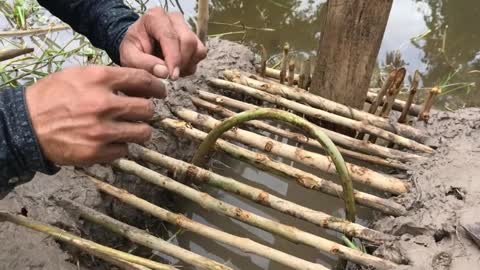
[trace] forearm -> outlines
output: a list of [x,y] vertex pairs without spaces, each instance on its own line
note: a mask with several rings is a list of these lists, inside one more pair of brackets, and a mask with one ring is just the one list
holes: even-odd
[[57,173],[58,169],[44,158],[31,124],[25,100],[24,87],[17,89],[1,89],[0,92],[0,188],[4,188],[8,186],[11,179],[16,177],[23,178],[31,176],[37,171],[49,174]]
[[119,46],[129,26],[138,19],[138,15],[120,0],[39,0],[39,3],[46,8],[53,14],[68,24],[76,31],[84,35],[90,40],[93,45],[106,51],[115,63],[119,64]]

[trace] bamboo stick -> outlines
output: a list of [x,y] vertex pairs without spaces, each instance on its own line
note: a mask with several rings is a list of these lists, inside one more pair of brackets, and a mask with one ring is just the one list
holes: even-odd
[[[406,162],[411,161],[422,161],[427,158],[418,155],[384,147],[379,145],[371,144],[352,138],[348,136],[319,127],[336,143],[351,149],[370,154],[382,157]],[[213,102],[241,110],[247,110],[255,108],[258,108],[258,106],[240,101],[234,99],[219,95],[200,90],[198,93],[201,98]]]
[[185,175],[198,181],[232,193],[238,194],[253,201],[279,211],[288,215],[305,220],[321,227],[334,230],[349,235],[354,235],[359,238],[377,243],[395,239],[395,237],[381,233],[343,219],[337,218],[319,211],[307,208],[284,199],[278,197],[263,190],[246,185],[231,178],[225,177],[193,165],[183,161],[177,160],[159,153],[137,145],[132,145],[134,151],[131,151],[133,156],[140,159],[163,167],[171,171],[180,175]]
[[186,250],[150,234],[145,231],[121,222],[99,212],[70,200],[61,200],[59,203],[64,207],[73,210],[85,219],[102,226],[136,243],[179,259],[199,269],[212,270],[227,270],[231,268],[212,260],[196,254],[190,251]]
[[20,49],[13,49],[1,50],[0,53],[0,62],[3,61],[7,60],[23,55],[30,53],[31,53],[35,50],[32,48],[24,48]]
[[430,111],[433,106],[434,102],[436,96],[441,93],[441,88],[439,87],[433,87],[430,91],[428,96],[426,100],[418,117],[418,121],[423,121],[426,123],[427,123],[430,117]]
[[336,147],[326,134],[309,122],[302,118],[291,113],[279,110],[267,108],[259,108],[242,112],[223,121],[217,126],[213,127],[211,131],[199,147],[193,158],[192,163],[203,168],[208,161],[211,153],[213,153],[213,148],[217,139],[234,127],[250,120],[263,119],[269,119],[283,121],[301,128],[320,143],[332,162],[335,166],[336,174],[338,174],[342,184],[343,190],[343,198],[345,205],[346,219],[354,223],[356,215],[356,211],[353,193],[353,185],[349,173],[342,156]]
[[[281,71],[279,70],[267,67],[266,72],[266,77],[274,78],[275,79],[280,80],[280,75]],[[299,74],[295,74],[294,77],[294,83],[297,83],[299,78]]]
[[427,146],[387,131],[366,123],[347,118],[318,109],[274,95],[240,84],[218,79],[209,79],[210,84],[216,87],[242,93],[247,94],[261,100],[275,104],[321,120],[336,124],[353,129],[359,132],[366,132],[409,149],[429,153],[434,153],[433,149]]
[[[416,104],[412,104],[409,111],[408,110],[409,115],[417,117],[419,114],[421,110],[421,105]],[[407,102],[397,99],[394,104],[393,107],[394,110],[402,112],[405,107]],[[376,98],[378,94],[372,92],[368,92],[366,102],[369,103],[373,103]],[[385,98],[381,101],[381,105],[385,102]]]
[[27,36],[36,35],[59,31],[66,30],[70,29],[70,26],[62,24],[59,25],[51,26],[43,28],[32,29],[26,30],[20,30],[4,31],[0,32],[0,37],[14,37]]
[[[298,87],[304,89],[305,82],[306,78],[306,71],[305,73],[306,65],[306,61],[304,62],[302,62],[300,68],[300,74],[298,78]],[[292,86],[294,82],[294,81],[294,73],[292,80]],[[264,77],[263,75],[262,78]]]
[[287,78],[288,57],[289,49],[289,44],[287,43],[286,42],[283,48],[283,54],[281,66],[280,77],[280,84],[284,84]]
[[103,260],[124,270],[152,270],[149,268],[145,267],[141,265],[131,263],[127,261],[116,259],[107,256],[96,254],[95,257],[97,257]]
[[[239,129],[225,133],[225,136],[231,139],[261,150],[265,152],[274,154],[303,164],[317,169],[330,174],[336,174],[335,167],[331,160],[326,156],[308,151],[286,144],[274,141],[270,138],[251,132]],[[353,180],[379,190],[397,194],[408,192],[409,185],[395,178],[375,172],[366,168],[347,163],[348,170]],[[186,121],[203,127],[212,129],[221,122],[207,115],[202,114],[186,109],[178,108],[174,112],[177,116]]]
[[[285,129],[279,128],[261,121],[252,120],[246,123],[247,125],[284,137],[302,144],[313,146],[321,151],[324,151],[322,146],[316,141],[302,134],[289,131]],[[342,148],[337,146],[341,154],[348,157],[378,165],[403,170],[409,170],[408,166],[400,162],[395,161],[368,155]],[[197,106],[219,114],[225,117],[231,117],[236,113],[223,107],[195,97],[191,97],[192,102]]]
[[266,258],[283,265],[300,270],[328,270],[319,264],[312,263],[256,242],[248,238],[239,237],[194,221],[182,215],[171,212],[137,197],[134,195],[91,177],[88,178],[94,182],[96,186],[99,190],[112,196],[125,203],[154,216],[164,221],[172,224],[184,229],[225,244],[239,249],[245,252],[255,254]]
[[405,106],[402,111],[402,113],[398,120],[399,123],[407,123],[408,113],[413,103],[414,98],[417,92],[418,86],[421,78],[420,73],[417,69],[414,74],[413,78],[409,92],[409,95]]
[[360,121],[364,121],[369,124],[417,141],[423,141],[428,138],[423,132],[410,126],[396,123],[393,123],[387,119],[360,110],[354,109],[344,105],[321,97],[300,89],[298,88],[287,87],[276,83],[267,83],[258,80],[258,76],[238,71],[226,70],[224,73],[224,77],[233,82],[247,86],[289,99],[299,102],[308,104],[319,109],[340,115],[341,116]]
[[288,67],[288,86],[293,86],[294,82],[295,66],[295,64],[293,60],[291,60]]
[[259,72],[262,77],[265,77],[266,75],[267,62],[268,54],[266,48],[265,48],[262,43],[260,46],[261,48],[261,61],[260,72]]
[[394,102],[399,93],[403,83],[406,73],[406,69],[404,68],[400,68],[397,72],[394,81],[392,85],[389,89],[386,94],[387,98],[386,102],[383,107],[381,112],[381,116],[387,119],[393,107]]
[[341,245],[331,241],[303,231],[291,226],[285,225],[260,216],[222,201],[218,200],[206,193],[200,192],[194,189],[137,164],[137,163],[124,159],[119,159],[112,163],[115,167],[125,172],[139,177],[151,183],[182,196],[198,204],[204,208],[244,222],[251,225],[281,236],[295,243],[301,243],[315,248],[320,251],[335,255],[359,264],[375,267],[379,269],[388,269],[397,266],[396,264],[358,251]]
[[208,37],[208,33],[209,11],[209,0],[198,0],[197,3],[198,3],[197,24],[197,35],[200,40],[205,45]]
[[394,70],[390,72],[388,77],[377,96],[376,97],[369,109],[369,113],[377,115],[376,114],[377,110],[383,100],[389,89],[390,89],[394,82],[397,74],[397,70]]
[[5,212],[0,212],[0,220],[10,222],[51,236],[58,240],[68,243],[94,256],[98,254],[117,261],[124,261],[144,266],[156,270],[173,270],[177,268],[146,259],[110,248],[82,238],[55,227],[36,221],[26,217]]
[[[223,140],[218,140],[216,146],[227,154],[235,158],[248,163],[264,171],[277,175],[292,179],[305,188],[316,190],[336,197],[340,197],[342,193],[342,187],[330,181],[325,180],[314,175],[280,162],[273,160],[266,155],[261,153],[256,153]],[[358,191],[354,191],[354,196],[357,203],[380,211],[386,214],[395,216],[404,215],[406,211],[404,207],[394,202],[366,193]],[[170,119],[163,119],[159,124],[164,128],[172,130],[178,136],[186,136],[194,140],[203,141],[207,135],[206,133],[194,128],[189,124],[182,121]]]

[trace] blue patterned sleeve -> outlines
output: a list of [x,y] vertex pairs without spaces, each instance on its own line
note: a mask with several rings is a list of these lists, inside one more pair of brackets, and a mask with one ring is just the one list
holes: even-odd
[[124,4],[122,0],[39,0],[38,2],[56,16],[68,24],[76,31],[86,36],[91,42],[95,46],[106,51],[110,57],[115,63],[119,64],[120,60],[119,53],[119,46],[129,26],[135,22],[139,17],[134,11]]

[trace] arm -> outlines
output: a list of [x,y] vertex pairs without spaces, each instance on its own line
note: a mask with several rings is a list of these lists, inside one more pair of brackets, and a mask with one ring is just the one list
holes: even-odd
[[56,173],[58,169],[44,158],[32,128],[26,105],[24,87],[17,89],[4,89],[0,91],[0,189],[10,188],[14,184],[10,184],[12,178],[17,177],[21,180],[29,180],[34,174],[37,171],[48,174]]
[[38,0],[39,3],[46,8],[53,14],[68,24],[76,31],[84,35],[90,40],[93,45],[106,51],[110,57],[115,63],[120,64],[119,48],[125,34],[128,29],[139,17],[134,11],[124,4],[122,0],[71,0],[67,1],[63,0]]

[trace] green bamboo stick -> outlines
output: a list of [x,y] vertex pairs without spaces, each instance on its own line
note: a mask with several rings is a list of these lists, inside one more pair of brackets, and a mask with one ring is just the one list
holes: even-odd
[[264,108],[260,108],[243,112],[227,119],[211,131],[199,147],[192,161],[193,164],[202,167],[206,164],[218,138],[224,133],[228,131],[234,127],[251,120],[262,119],[274,119],[292,124],[305,130],[310,136],[319,141],[328,155],[332,160],[340,177],[343,189],[343,199],[345,204],[345,208],[347,220],[354,222],[356,214],[355,203],[353,192],[353,185],[344,160],[342,156],[336,147],[327,135],[306,120],[294,114],[286,112],[281,110]]

